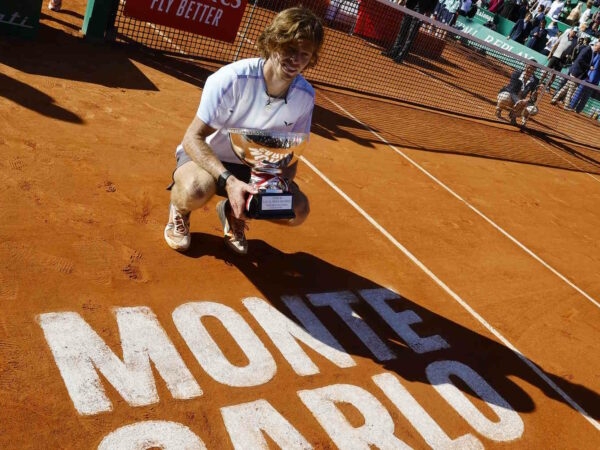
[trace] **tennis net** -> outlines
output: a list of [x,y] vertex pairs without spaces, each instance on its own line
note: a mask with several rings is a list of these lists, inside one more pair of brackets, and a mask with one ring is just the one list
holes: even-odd
[[[468,33],[468,19],[463,18],[461,25],[451,27],[385,0],[303,0],[302,5],[311,9],[322,18],[327,28],[325,43],[317,66],[306,71],[305,75],[312,83],[361,93],[466,117],[487,120],[499,120],[495,116],[499,90],[508,83],[512,73],[528,65],[535,66],[535,75],[551,89],[540,88],[535,106],[538,114],[529,116],[526,127],[549,137],[579,144],[600,151],[600,123],[596,117],[600,110],[600,88],[569,78],[565,73],[555,72],[530,59],[530,55],[514,53]],[[116,42],[138,45],[162,54],[196,59],[217,66],[240,59],[258,55],[255,44],[260,34],[278,11],[297,4],[290,0],[257,0],[247,5],[234,42],[228,43],[191,33],[134,19],[123,14],[126,0],[120,1],[111,35]],[[551,101],[558,88],[568,80],[573,95],[579,90],[590,96],[579,113],[566,111],[559,102],[553,105]],[[413,39],[400,64],[384,54],[392,49],[402,29],[409,21],[413,23]],[[508,114],[504,111],[502,120],[508,121]],[[517,125],[522,122],[519,115]]]

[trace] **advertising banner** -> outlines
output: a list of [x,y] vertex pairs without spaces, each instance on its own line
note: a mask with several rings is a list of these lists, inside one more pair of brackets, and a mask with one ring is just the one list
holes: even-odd
[[540,64],[546,64],[548,60],[546,56],[521,44],[507,38],[506,36],[492,30],[475,21],[472,21],[459,15],[457,22],[457,29],[480,39],[490,44],[528,59],[533,58]]
[[192,0],[126,0],[124,14],[129,17],[194,33],[230,43],[234,41],[248,0],[204,0],[200,1]]
[[38,27],[41,10],[42,0],[2,0],[0,3],[0,34],[9,35],[13,35],[25,37],[31,37],[35,36]]

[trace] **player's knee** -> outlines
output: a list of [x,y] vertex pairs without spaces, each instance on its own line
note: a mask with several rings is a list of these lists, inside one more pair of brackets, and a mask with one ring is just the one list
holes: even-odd
[[181,173],[176,173],[174,177],[175,182],[172,191],[172,202],[182,209],[190,211],[197,209],[206,203],[216,192],[216,186],[212,177],[207,173],[205,177],[203,174],[193,174],[183,170]]

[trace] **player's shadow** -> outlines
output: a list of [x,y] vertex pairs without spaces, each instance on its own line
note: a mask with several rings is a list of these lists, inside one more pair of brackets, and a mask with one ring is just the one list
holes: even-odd
[[[253,283],[267,301],[292,320],[298,322],[282,300],[282,296],[299,296],[349,354],[374,360],[387,370],[408,381],[435,384],[426,376],[426,368],[435,361],[455,361],[469,367],[482,377],[518,412],[525,413],[535,411],[535,401],[514,380],[520,379],[554,400],[568,404],[568,400],[554,389],[513,351],[492,339],[421,306],[418,299],[404,298],[401,292],[394,294],[375,282],[307,253],[284,253],[261,240],[249,240],[250,252],[245,256],[234,255],[225,248],[221,237],[195,232],[192,239],[193,244],[187,255],[193,258],[214,257],[236,267]],[[381,362],[331,307],[312,305],[306,296],[310,294],[349,292],[357,299],[351,307],[376,335],[394,356]],[[419,353],[411,348],[360,295],[371,290],[377,290],[389,293],[387,304],[395,313],[411,311],[405,314],[417,319],[410,327],[421,337],[438,336],[449,345],[445,348]],[[600,395],[587,387],[545,371],[536,365],[539,372],[557,386],[595,419],[600,419]],[[457,387],[470,396],[474,395],[468,386],[456,382]],[[484,398],[489,403],[503,403],[492,398]],[[343,306],[346,300],[333,298]]]
[[0,40],[0,63],[24,73],[51,78],[43,85],[49,88],[44,92],[28,86],[5,75],[0,80],[0,95],[24,107],[58,119],[73,122],[83,122],[75,113],[56,106],[51,94],[53,89],[61,84],[61,79],[66,80],[65,84],[75,81],[116,88],[155,91],[159,89],[136,66],[131,60],[135,52],[119,46],[103,45],[93,45],[76,36],[71,35],[60,30],[41,24],[37,38],[32,40],[14,39]]

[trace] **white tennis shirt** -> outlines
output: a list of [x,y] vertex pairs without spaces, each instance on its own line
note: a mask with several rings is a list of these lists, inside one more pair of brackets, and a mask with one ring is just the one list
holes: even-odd
[[[285,98],[277,99],[270,98],[267,94],[266,86],[263,74],[264,60],[259,58],[239,60],[223,67],[207,78],[197,112],[197,117],[217,131],[209,136],[206,140],[221,161],[241,163],[232,150],[226,130],[230,128],[249,128],[265,130],[303,132],[309,134],[315,99],[315,91],[302,75],[296,75]],[[184,151],[180,144],[177,151]]]

